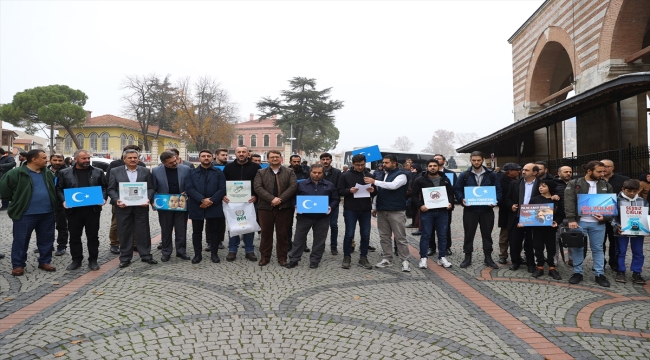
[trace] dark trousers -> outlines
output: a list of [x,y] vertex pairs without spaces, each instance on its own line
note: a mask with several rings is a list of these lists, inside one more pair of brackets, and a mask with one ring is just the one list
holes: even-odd
[[517,220],[514,225],[509,230],[510,255],[513,264],[521,265],[524,261],[521,257],[522,245],[525,252],[526,264],[528,266],[535,266],[534,254],[533,237],[532,227],[525,228],[527,227],[520,228],[515,225],[519,222]]
[[[449,250],[451,247],[451,226],[453,210],[449,210],[448,213],[448,222],[446,228],[446,250]],[[438,226],[437,228],[434,222],[434,228],[433,226],[432,232],[431,239],[435,239],[435,235],[438,230]],[[434,241],[430,241],[429,244],[429,248],[434,250],[434,253],[436,250],[436,242]],[[422,230],[422,226],[420,226],[420,230]],[[445,252],[448,253],[448,251]],[[439,234],[438,237],[439,239]]]
[[147,260],[151,258],[151,241],[149,227],[149,215],[148,208],[138,209],[130,209],[127,206],[126,210],[120,208],[115,211],[117,227],[120,243],[120,262],[130,261],[133,256],[133,238],[135,234],[137,249],[142,260]]
[[223,241],[223,236],[220,240],[219,234],[225,233],[225,218],[221,217],[216,218],[198,219],[192,219],[192,240],[195,256],[201,256],[202,246],[202,239],[204,223],[205,222],[206,240],[209,236],[210,240],[211,255],[217,256],[218,252],[218,246],[219,240]]
[[70,210],[68,224],[70,232],[70,252],[73,262],[81,262],[83,259],[83,247],[81,238],[85,227],[88,255],[88,261],[97,261],[99,249],[99,238],[98,233],[100,225],[100,220],[101,212],[95,211],[90,207],[80,207]]
[[618,237],[614,235],[614,230],[610,222],[606,222],[606,234],[605,239],[603,245],[603,251],[606,257],[607,255],[607,249],[606,244],[609,240],[609,252],[608,250],[609,255],[608,262],[610,266],[614,271],[618,271],[618,254],[619,250],[618,241]]
[[287,235],[287,251],[289,251],[292,249],[292,245],[293,241],[292,240],[293,230],[294,216],[293,218],[294,213],[292,211],[292,214],[290,220],[288,224]]
[[465,254],[471,254],[473,251],[474,238],[476,233],[477,227],[480,227],[480,230],[482,238],[483,252],[486,254],[491,254],[493,250],[492,243],[491,233],[493,229],[495,216],[493,211],[481,212],[476,212],[466,207],[464,210],[463,215],[464,241],[463,250]]
[[188,216],[188,212],[158,210],[158,215],[161,232],[162,255],[170,256],[173,251],[172,238],[172,231],[174,232],[175,236],[176,255],[186,254],[186,237]]
[[276,236],[276,253],[278,261],[284,262],[287,258],[287,241],[288,237],[287,232],[292,221],[292,217],[294,210],[293,206],[288,208],[268,210],[258,209],[259,219],[259,224],[261,228],[260,255],[263,260],[270,260],[273,248],[273,237],[274,231]]
[[[556,228],[550,227],[533,227],[532,233],[533,235],[533,241],[534,253],[537,267],[542,266],[546,263],[551,267],[555,266],[554,260],[556,252]],[[546,247],[546,259],[544,256],[544,250]]]
[[338,224],[339,212],[340,206],[338,205],[332,209],[330,215],[330,245],[331,249],[336,249],[338,245]]
[[306,246],[308,232],[313,229],[313,238],[312,251],[310,255],[310,263],[317,264],[321,261],[325,248],[325,244],[330,225],[330,215],[318,218],[314,218],[304,215],[298,214],[296,217],[296,230],[292,248],[289,254],[289,260],[297,262],[300,261]]
[[32,232],[36,231],[36,244],[39,251],[39,264],[47,264],[51,263],[54,240],[54,234],[55,218],[54,211],[50,213],[30,215],[23,215],[20,220],[13,220],[13,240],[11,254],[12,268],[22,268],[26,267],[27,253]]
[[57,250],[63,250],[67,248],[68,238],[69,237],[67,215],[65,209],[61,207],[57,212],[55,216],[55,221],[57,233],[57,239],[56,237],[57,246]]
[[117,206],[113,204],[112,209],[111,225],[110,227],[109,234],[110,246],[120,246],[120,242],[118,232],[117,226],[116,211]]
[[367,257],[368,251],[371,223],[371,211],[367,210],[363,211],[349,210],[344,209],[343,214],[345,226],[345,231],[343,247],[344,252],[344,256],[351,256],[352,248],[352,241],[355,234],[357,221],[358,222],[360,231],[360,257]]

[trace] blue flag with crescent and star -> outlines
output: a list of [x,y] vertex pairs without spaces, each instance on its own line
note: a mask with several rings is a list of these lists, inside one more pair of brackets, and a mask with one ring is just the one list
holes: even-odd
[[296,212],[300,214],[325,214],[328,212],[329,204],[329,196],[316,196],[298,195],[296,201],[296,205],[297,207]]
[[352,155],[361,154],[365,155],[366,159],[366,162],[370,162],[375,161],[382,160],[383,158],[379,149],[378,145],[374,145],[376,146],[372,146],[364,148],[353,150],[351,153]]
[[474,187],[468,186],[464,188],[465,201],[467,206],[478,206],[491,205],[496,206],[497,202],[496,195],[496,190],[495,186],[480,186]]
[[88,187],[70,188],[64,189],[65,200],[67,208],[70,208],[86,206],[102,205],[104,202],[101,186],[91,186],[93,187]]

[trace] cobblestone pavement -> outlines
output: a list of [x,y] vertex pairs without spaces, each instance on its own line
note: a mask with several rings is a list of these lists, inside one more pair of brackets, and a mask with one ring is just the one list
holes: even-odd
[[[170,358],[262,359],[271,358],[294,359],[437,359],[441,358],[514,359],[650,359],[650,286],[615,283],[610,268],[605,273],[613,286],[603,289],[594,283],[589,256],[586,262],[585,280],[578,286],[566,283],[572,272],[565,264],[558,267],[564,280],[554,281],[547,276],[533,280],[525,270],[511,271],[505,265],[497,270],[483,267],[480,234],[476,239],[473,265],[463,270],[457,266],[462,260],[462,210],[457,209],[452,227],[453,255],[448,257],[454,266],[450,269],[441,268],[429,259],[429,269],[417,269],[417,237],[409,237],[412,247],[411,273],[403,273],[397,263],[389,268],[368,270],[355,266],[347,270],[341,268],[342,244],[337,257],[326,253],[318,269],[309,269],[306,255],[296,269],[281,268],[273,257],[270,265],[263,267],[246,260],[241,250],[236,261],[214,264],[207,260],[195,265],[172,256],[169,262],[151,266],[136,260],[128,269],[117,269],[118,259],[108,251],[108,230],[110,211],[103,211],[100,238],[100,272],[89,272],[85,266],[75,271],[65,271],[71,256],[54,257],[53,264],[59,269],[52,274],[37,269],[36,255],[30,251],[25,277],[10,276],[11,221],[4,215],[0,216],[0,252],[8,256],[0,262],[0,359],[53,358],[87,359]],[[373,226],[370,243],[379,249],[368,256],[372,264],[380,261],[378,233]],[[150,218],[153,242],[158,242],[159,228],[156,212]],[[345,229],[341,217],[339,243]],[[161,253],[153,246],[154,258],[159,260]],[[497,248],[498,229],[492,234]],[[353,266],[358,259],[358,252],[352,255]],[[643,275],[650,276],[647,265]]]

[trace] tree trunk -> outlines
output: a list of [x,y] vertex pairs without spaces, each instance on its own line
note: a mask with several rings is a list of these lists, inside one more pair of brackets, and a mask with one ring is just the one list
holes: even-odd
[[83,148],[78,141],[77,137],[75,136],[71,126],[67,125],[63,125],[64,129],[67,131],[75,145],[77,149],[83,149]]

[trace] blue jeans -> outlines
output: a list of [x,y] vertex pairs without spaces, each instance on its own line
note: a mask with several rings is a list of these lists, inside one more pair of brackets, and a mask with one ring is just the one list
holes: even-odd
[[360,257],[367,257],[369,243],[371,220],[371,211],[369,210],[364,211],[344,210],[343,212],[345,227],[344,244],[343,248],[344,252],[344,256],[351,256],[352,242],[356,229],[356,223],[359,222],[360,234]]
[[26,268],[27,253],[32,232],[36,231],[36,242],[39,253],[39,264],[50,264],[52,259],[52,254],[55,238],[55,218],[54,212],[49,213],[29,215],[23,215],[20,220],[13,220],[13,239],[11,256],[12,268]]
[[[583,234],[587,235],[590,246],[593,259],[594,272],[595,276],[604,275],[604,256],[603,247],[605,236],[605,224],[603,223],[579,221],[579,226],[582,228]],[[583,268],[584,252],[584,248],[573,248],[573,260],[574,264],[579,264],[578,266],[574,265],[574,273],[584,274]]]
[[644,236],[632,237],[622,237],[618,236],[618,272],[626,272],[625,261],[626,255],[629,241],[632,253],[632,259],[630,268],[633,273],[641,273],[644,262],[643,248]]
[[446,209],[440,210],[435,210],[431,209],[425,212],[420,211],[420,225],[421,229],[420,248],[420,258],[426,258],[430,241],[436,241],[432,239],[433,229],[435,228],[438,238],[438,247],[439,251],[438,258],[445,257],[447,248],[447,233],[449,213]]
[[337,205],[336,207],[331,210],[330,217],[330,246],[332,249],[336,249],[338,245],[338,224],[339,210],[340,206]]
[[[246,253],[254,253],[254,246],[253,242],[255,233],[249,233],[247,234],[241,235],[243,238]],[[240,235],[234,236],[229,237],[229,241],[228,248],[229,252],[233,253],[237,253],[240,243],[240,239]]]

